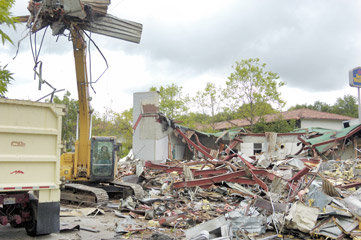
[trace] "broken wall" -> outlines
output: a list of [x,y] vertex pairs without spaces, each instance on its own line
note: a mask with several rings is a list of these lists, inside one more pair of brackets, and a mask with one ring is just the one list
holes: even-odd
[[[162,131],[162,125],[157,122],[154,117],[149,117],[143,116],[140,120],[134,131],[133,136],[133,149],[134,157],[138,159],[146,160],[154,162],[163,162],[168,156],[168,138],[167,134]],[[159,106],[159,94],[156,92],[139,92],[133,94],[133,126],[135,126],[140,115],[145,114],[146,110],[150,116],[151,107],[153,106],[154,112],[158,112]]]
[[[133,135],[133,152],[135,158],[153,162],[154,163],[161,163],[166,161],[167,158],[179,160],[183,158],[186,145],[180,139],[175,136],[172,128],[166,126],[166,122],[160,123],[156,121],[157,117],[156,116],[159,112],[159,96],[158,92],[139,92],[133,94],[133,126],[136,126]],[[139,121],[139,115],[142,115],[141,119]]]
[[[238,145],[238,151],[243,154],[247,156],[253,156],[259,154],[266,154],[268,158],[275,159],[284,159],[288,155],[292,155],[296,153],[301,149],[301,145],[297,146],[300,141],[297,139],[298,135],[292,134],[287,135],[285,134],[279,134],[273,133],[276,134],[275,141],[274,141],[273,137],[267,138],[265,134],[254,134],[244,135],[240,137],[243,142]],[[259,148],[261,152],[256,152]],[[261,144],[261,148],[257,145]]]

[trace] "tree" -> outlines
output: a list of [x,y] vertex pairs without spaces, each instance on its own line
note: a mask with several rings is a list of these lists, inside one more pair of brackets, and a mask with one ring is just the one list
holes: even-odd
[[71,98],[71,94],[67,91],[61,100],[59,97],[55,96],[53,102],[59,104],[64,104],[66,107],[66,114],[63,118],[62,123],[62,139],[66,147],[67,151],[71,150],[74,146],[75,140],[76,142],[77,117],[79,109],[78,101]]
[[[257,102],[253,108],[254,114],[256,116],[261,116],[261,117],[268,114],[271,114],[279,112],[280,111],[278,111],[272,107],[272,105],[266,102],[259,102],[258,104]],[[239,107],[239,109],[235,112],[233,113],[234,117],[233,119],[237,118],[241,118],[244,114],[251,111],[251,104],[243,104],[243,105]]]
[[[13,0],[0,0],[0,25],[5,24],[14,28],[15,29],[16,18],[12,16],[10,10],[13,5],[15,1]],[[12,73],[9,72],[6,68],[6,67],[7,66],[3,67],[0,66],[0,95],[4,95],[7,91],[7,87],[9,83],[13,80]],[[3,46],[4,45],[6,41],[12,43],[12,41],[8,35],[0,29],[0,34],[2,42]]]
[[202,109],[203,114],[212,116],[209,120],[210,125],[211,123],[212,129],[214,129],[215,115],[219,112],[221,104],[223,100],[222,94],[222,89],[216,87],[214,83],[207,82],[205,89],[197,92],[195,97],[192,99],[198,109]]
[[0,96],[5,94],[7,91],[7,87],[13,79],[12,73],[11,73],[6,69],[6,65],[5,67],[0,66]]
[[355,97],[351,95],[346,95],[342,97],[344,98],[337,98],[336,102],[333,106],[333,112],[339,114],[348,116],[356,118],[358,117],[358,105],[356,97]]
[[164,113],[167,117],[169,117],[173,119],[178,117],[184,114],[188,111],[188,107],[187,105],[189,102],[189,98],[182,95],[182,87],[179,86],[173,83],[173,84],[165,86],[166,87],[161,86],[158,90],[156,87],[152,87],[151,86],[150,91],[158,91],[160,96],[160,112]]
[[239,110],[240,117],[249,120],[252,129],[257,120],[257,117],[262,116],[268,113],[267,110],[271,104],[275,104],[281,107],[286,103],[281,98],[278,88],[286,84],[279,80],[279,75],[270,71],[266,71],[266,64],[260,62],[259,58],[251,58],[238,62],[237,60],[235,66],[233,66],[234,72],[230,74],[226,82],[226,86],[224,93],[228,107],[231,111],[235,111]]
[[119,114],[110,109],[106,109],[106,112],[102,116],[98,113],[93,114],[92,119],[92,134],[95,136],[115,136],[122,145],[120,155],[120,157],[127,155],[129,151],[132,147],[132,136],[133,132],[132,125],[132,109],[126,110]]
[[213,117],[217,114],[220,108],[220,105],[223,99],[222,98],[221,89],[216,87],[214,83],[212,83],[208,82],[203,90],[199,91],[197,91],[196,96],[192,99],[195,104],[202,110],[204,114],[207,114]]
[[[15,30],[15,24],[17,21],[15,16],[14,18],[11,14],[10,10],[14,4],[15,2],[15,0],[0,0],[0,24],[4,24],[4,23],[9,27],[13,27]],[[7,41],[11,43],[12,43],[12,41],[9,36],[0,29],[0,34],[2,41],[3,45]]]
[[285,120],[280,116],[277,120],[267,123],[262,117],[258,122],[254,124],[252,131],[252,132],[257,133],[271,132],[282,133],[287,133],[296,129],[296,120],[293,119],[289,120]]
[[323,112],[335,113],[337,114],[344,115],[352,117],[357,117],[358,115],[358,107],[357,100],[354,96],[350,95],[345,95],[345,96],[337,98],[336,102],[334,105],[330,105],[326,103],[320,101],[316,101],[312,104],[308,105],[309,104],[302,104],[300,105],[298,104],[290,108],[289,109],[289,110],[293,110],[305,108]]
[[202,131],[212,132],[214,131],[213,127],[209,126],[212,121],[211,116],[207,115],[208,114],[193,112],[191,112],[185,115],[182,115],[177,118],[177,120],[181,122],[182,125],[193,129],[202,129]]
[[133,132],[132,118],[133,116],[133,110],[131,107],[130,109],[123,111],[121,114],[117,113],[115,115],[114,122],[115,126],[119,129],[120,134],[121,135],[117,136],[119,140],[121,140],[122,145],[121,149],[121,153],[120,156],[122,157],[127,155],[132,148]]

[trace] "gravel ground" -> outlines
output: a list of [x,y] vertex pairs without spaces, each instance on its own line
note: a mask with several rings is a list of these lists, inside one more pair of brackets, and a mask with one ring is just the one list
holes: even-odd
[[[82,228],[95,230],[99,230],[99,233],[90,232],[82,229],[69,232],[65,232],[36,237],[29,237],[26,233],[25,229],[22,228],[16,229],[9,226],[0,226],[0,239],[13,240],[23,240],[27,239],[34,240],[78,240],[82,239],[86,240],[115,239],[145,239],[150,237],[155,232],[161,232],[174,237],[177,239],[184,239],[182,230],[176,229],[175,230],[164,228],[148,228],[147,230],[131,235],[118,235],[117,237],[115,231],[117,222],[125,220],[118,217],[111,211],[107,211],[104,215],[74,217],[61,217],[60,219],[62,227],[72,227],[78,225]],[[148,221],[143,219],[130,219],[144,226],[147,226]],[[65,208],[69,208],[68,204]]]

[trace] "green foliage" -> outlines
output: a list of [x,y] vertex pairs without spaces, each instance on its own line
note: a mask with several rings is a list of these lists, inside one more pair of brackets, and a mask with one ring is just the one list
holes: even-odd
[[214,122],[228,121],[231,120],[238,118],[239,118],[239,113],[238,115],[237,111],[232,111],[232,110],[228,108],[224,108],[223,111],[222,111],[218,113],[214,116]]
[[[12,27],[15,29],[15,23],[17,22],[16,18],[12,16],[10,10],[13,5],[15,2],[15,0],[0,0],[0,24],[4,24],[4,22],[7,26]],[[2,44],[5,44],[6,41],[13,43],[9,36],[0,29],[0,34],[2,42]]]
[[[16,18],[11,16],[10,10],[13,5],[15,1],[13,0],[0,0],[0,25],[4,23],[8,26],[12,26],[15,30],[15,26]],[[9,72],[6,68],[6,67],[7,66],[3,67],[0,66],[0,95],[4,95],[7,91],[7,87],[11,80],[13,80],[12,73]],[[0,34],[2,42],[3,46],[4,45],[6,41],[13,43],[9,36],[0,29]]]
[[226,87],[224,90],[224,95],[229,109],[238,111],[239,116],[248,120],[252,126],[256,123],[256,119],[258,116],[262,116],[268,113],[270,104],[275,104],[281,107],[286,103],[281,98],[278,88],[286,84],[278,80],[279,78],[278,74],[266,70],[266,64],[260,62],[259,58],[251,58],[246,60],[237,61],[235,66],[233,66],[234,72],[230,74],[226,83]]
[[319,101],[314,102],[314,104],[309,104],[311,105],[305,104],[297,104],[297,105],[290,108],[288,109],[290,110],[294,110],[304,108],[306,108],[319,111],[333,113],[357,118],[358,114],[358,105],[357,100],[354,96],[350,95],[345,95],[345,96],[337,98],[336,102],[334,105],[330,105],[326,103]]
[[333,112],[339,114],[348,116],[356,118],[358,117],[358,103],[356,97],[355,97],[351,95],[346,95],[342,98],[337,98],[336,102],[333,106]]
[[10,85],[11,80],[13,80],[12,73],[11,73],[6,69],[6,65],[5,67],[1,67],[0,65],[0,95],[4,95],[7,91],[7,87],[9,83]]
[[[182,115],[177,118],[177,120],[181,122],[181,125],[187,126],[187,127],[195,129],[203,128],[205,126],[211,126],[210,124],[212,121],[212,117],[206,114],[202,113],[197,113],[191,112],[185,115]],[[210,128],[203,129],[203,131],[213,131],[212,127],[208,127]]]
[[[121,157],[126,155],[132,147],[132,109],[126,110],[121,113],[118,113],[108,108],[102,116],[98,113],[94,113],[92,116],[92,136],[112,136],[116,137],[117,141],[122,143],[120,155]],[[76,133],[77,117],[79,109],[78,101],[71,98],[71,94],[67,91],[61,100],[58,96],[54,96],[54,103],[60,104],[64,104],[66,107],[66,114],[63,118],[62,127],[62,139],[67,151],[71,151],[74,146],[76,139]]]
[[198,108],[203,110],[201,111],[205,114],[209,114],[213,118],[218,112],[220,108],[221,103],[223,100],[222,94],[221,93],[222,89],[216,87],[214,83],[212,83],[208,82],[205,88],[201,91],[197,91],[196,95],[192,100]]
[[282,133],[286,133],[292,131],[297,128],[296,122],[297,121],[293,119],[291,120],[285,120],[280,117],[280,118],[275,121],[267,123],[264,119],[265,118],[261,118],[256,124],[255,123],[252,129],[252,132],[257,133],[271,132]]
[[[263,116],[269,114],[277,113],[278,111],[273,108],[269,103],[264,102],[260,102],[258,103],[257,103],[253,110],[255,116]],[[235,118],[232,119],[238,118],[242,118],[243,114],[252,111],[251,108],[251,104],[242,104],[244,105],[240,106],[238,110],[233,114]]]
[[150,91],[158,91],[160,96],[160,112],[164,113],[167,117],[174,119],[184,114],[188,111],[188,106],[186,105],[190,102],[188,97],[184,97],[182,93],[182,87],[179,86],[173,83],[173,84],[165,86],[166,87],[161,86],[160,88],[152,87],[151,86]]
[[115,136],[118,142],[121,142],[122,145],[120,151],[120,157],[126,156],[132,147],[132,136],[133,132],[132,125],[132,109],[126,110],[121,113],[117,113],[110,109],[107,109],[104,115],[101,116],[97,113],[93,114],[92,123],[92,136]]
[[203,119],[202,124],[205,125],[209,124],[212,127],[208,130],[214,130],[214,124],[216,120],[215,116],[219,112],[223,98],[222,93],[222,89],[216,87],[215,84],[208,82],[205,88],[201,91],[197,91],[196,95],[192,99],[193,102],[197,108],[202,110],[204,116],[211,116],[206,118],[208,119]]
[[61,100],[59,97],[55,96],[53,102],[59,104],[64,104],[66,107],[66,114],[63,118],[62,125],[62,139],[66,147],[66,151],[70,151],[73,146],[74,148],[74,144],[76,140],[76,133],[77,117],[79,109],[78,102],[78,101],[71,98],[71,94],[67,91]]

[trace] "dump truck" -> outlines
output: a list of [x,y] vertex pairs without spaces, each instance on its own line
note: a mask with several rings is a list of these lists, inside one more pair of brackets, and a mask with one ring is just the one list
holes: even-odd
[[43,103],[19,100],[12,100],[0,98],[0,224],[5,225],[9,224],[14,227],[24,227],[28,235],[33,236],[53,233],[59,231],[60,195],[60,161],[61,141],[62,115],[64,115],[64,106],[59,104]]

